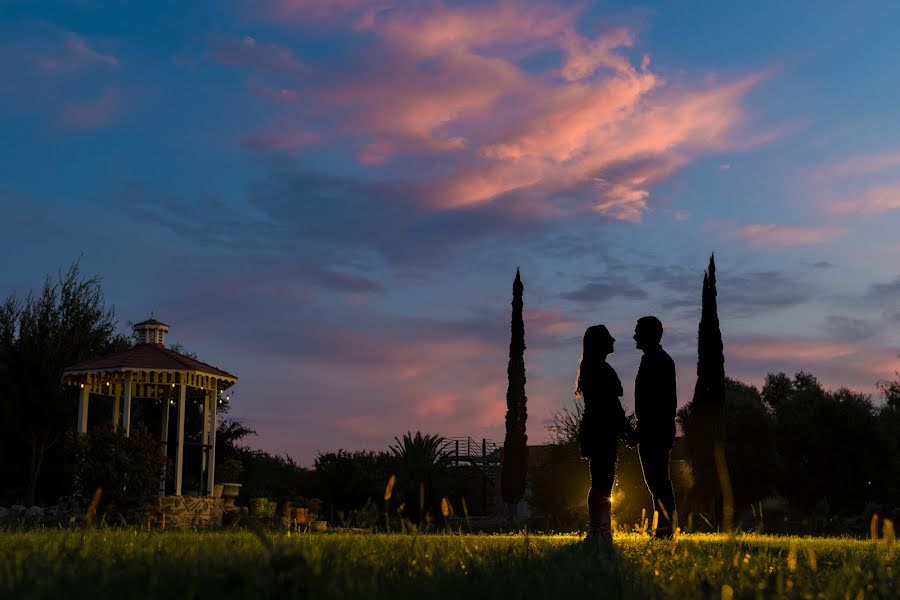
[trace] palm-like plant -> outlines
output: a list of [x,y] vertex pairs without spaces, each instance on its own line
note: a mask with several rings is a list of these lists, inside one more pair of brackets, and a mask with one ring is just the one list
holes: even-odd
[[396,445],[388,446],[391,452],[410,473],[424,473],[443,467],[447,461],[446,455],[441,450],[445,438],[439,435],[423,434],[418,430],[414,436],[409,432],[403,435],[402,441],[395,436]]
[[415,435],[408,432],[400,439],[395,437],[396,445],[389,446],[389,450],[396,459],[399,473],[398,482],[402,491],[401,495],[406,499],[412,517],[421,523],[427,507],[433,507],[440,498],[437,488],[442,488],[442,476],[448,464],[447,456],[441,451],[445,438],[438,435],[425,435],[417,431]]

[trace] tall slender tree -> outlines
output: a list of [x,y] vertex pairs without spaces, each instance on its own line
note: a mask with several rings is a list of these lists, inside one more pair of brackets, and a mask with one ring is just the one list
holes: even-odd
[[513,287],[510,349],[509,350],[506,428],[501,475],[501,491],[503,500],[509,505],[511,512],[515,515],[515,507],[524,495],[527,473],[527,446],[526,423],[527,418],[525,385],[526,381],[524,357],[525,346],[523,312],[523,286],[518,267]]
[[714,458],[716,446],[722,444],[725,391],[725,378],[723,344],[717,309],[716,271],[713,253],[703,279],[701,317],[698,330],[698,346],[697,379],[693,399],[696,435],[691,453],[697,490],[701,497],[712,503],[718,515],[722,505],[722,486]]

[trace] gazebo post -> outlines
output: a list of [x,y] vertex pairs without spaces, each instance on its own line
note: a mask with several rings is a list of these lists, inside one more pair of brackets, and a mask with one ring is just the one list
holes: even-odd
[[210,391],[210,403],[211,407],[209,439],[210,448],[209,453],[209,459],[207,467],[207,494],[211,496],[214,494],[215,484],[216,442],[217,418],[217,383],[214,383]]
[[121,421],[121,391],[117,383],[110,386],[114,400],[113,413],[113,430],[116,431],[119,429]]
[[89,404],[89,386],[86,386],[82,383],[80,390],[79,399],[77,425],[77,430],[79,434],[85,434],[87,429],[88,412]]
[[176,456],[175,479],[175,496],[182,496],[182,482],[183,462],[184,440],[185,404],[186,402],[186,388],[185,375],[182,373],[179,388],[179,394],[177,424],[177,445]]
[[[169,411],[170,406],[168,397],[163,399],[162,422],[161,441],[163,458],[167,460],[167,458],[169,423]],[[160,496],[165,496],[166,492],[166,471],[164,465],[160,482]]]
[[204,392],[203,397],[203,420],[202,429],[201,473],[203,477],[200,485],[205,488],[201,490],[201,496],[205,492],[206,478],[205,478],[208,461],[206,447],[208,443],[209,435],[209,431],[210,395],[208,387]]
[[132,380],[131,375],[129,372],[125,377],[123,389],[124,389],[124,431],[125,437],[130,437],[131,412],[131,396]]

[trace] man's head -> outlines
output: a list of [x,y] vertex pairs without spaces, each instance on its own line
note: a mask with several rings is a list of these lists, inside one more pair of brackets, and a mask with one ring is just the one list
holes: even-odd
[[661,321],[656,316],[644,316],[638,320],[633,338],[636,344],[636,348],[645,351],[650,350],[659,345],[663,334],[663,329]]

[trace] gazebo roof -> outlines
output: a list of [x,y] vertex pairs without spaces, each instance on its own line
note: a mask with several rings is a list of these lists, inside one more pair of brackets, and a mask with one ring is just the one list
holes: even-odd
[[237,377],[223,370],[167,348],[159,344],[142,343],[122,352],[112,354],[74,364],[64,369],[64,375],[71,375],[94,372],[154,370],[155,371],[196,372],[236,382]]
[[169,325],[160,321],[156,320],[155,318],[151,317],[150,319],[134,324],[135,328],[142,326],[148,325],[152,325],[169,327]]

